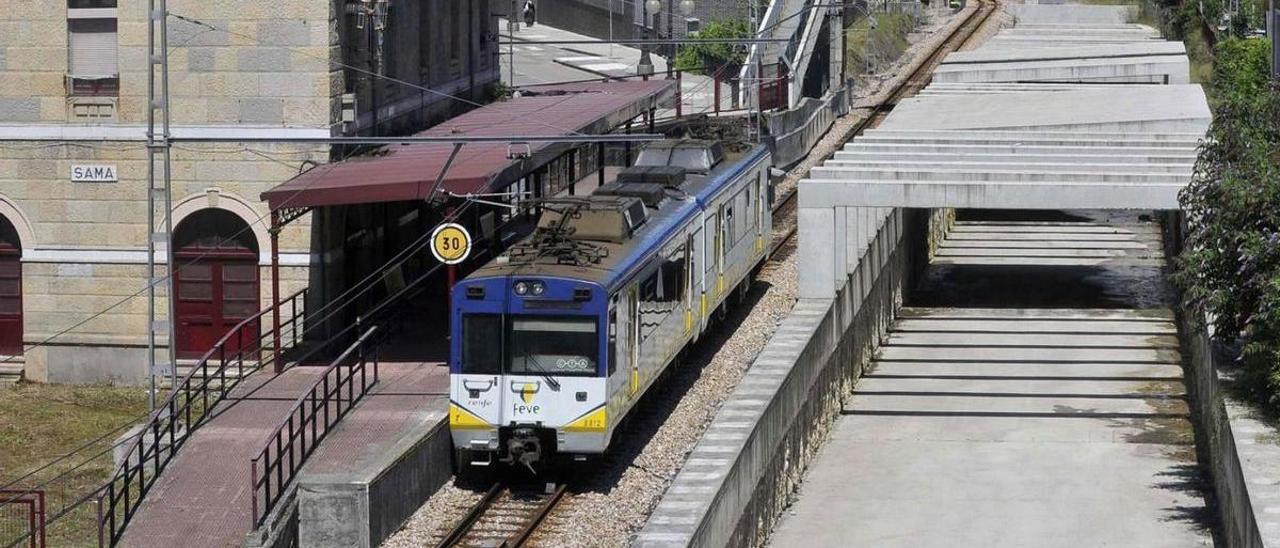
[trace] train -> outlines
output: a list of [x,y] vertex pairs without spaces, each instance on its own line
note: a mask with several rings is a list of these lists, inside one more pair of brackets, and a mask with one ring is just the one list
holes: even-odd
[[457,283],[452,290],[449,425],[459,471],[501,463],[530,469],[552,461],[583,460],[605,453],[621,423],[688,346],[694,344],[737,295],[744,297],[755,271],[766,259],[771,231],[771,154],[766,146],[741,146],[732,152],[720,141],[674,139],[652,143],[640,152],[634,165],[588,195],[560,197],[541,201],[542,213],[532,233]]

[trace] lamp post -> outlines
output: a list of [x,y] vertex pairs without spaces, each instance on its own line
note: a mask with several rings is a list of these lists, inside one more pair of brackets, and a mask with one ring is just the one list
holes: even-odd
[[646,43],[641,43],[641,54],[639,62],[637,66],[637,74],[647,81],[649,76],[653,74],[654,70],[647,41],[650,39],[649,27],[651,23],[649,16],[650,11],[654,12],[655,18],[661,9],[661,4],[660,0],[646,0],[642,5],[642,23],[643,39]]

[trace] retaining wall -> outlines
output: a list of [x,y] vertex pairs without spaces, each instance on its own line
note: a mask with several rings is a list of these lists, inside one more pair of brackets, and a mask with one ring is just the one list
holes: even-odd
[[826,95],[823,99],[803,98],[795,108],[777,113],[765,113],[770,135],[774,136],[774,160],[777,167],[788,168],[807,156],[816,144],[828,131],[837,117],[842,116],[849,111],[849,88],[845,87]]
[[751,546],[763,543],[837,417],[843,402],[890,325],[921,259],[927,213],[900,209],[891,212],[834,299],[800,299],[715,417],[633,544],[644,547],[689,546]]
[[[1197,447],[1201,462],[1208,465],[1211,476],[1221,537],[1227,547],[1236,548],[1280,547],[1280,488],[1276,480],[1280,473],[1280,437],[1274,428],[1254,418],[1257,414],[1250,405],[1230,395],[1225,389],[1232,381],[1233,372],[1223,350],[1215,344],[1203,315],[1183,307],[1178,310],[1179,327],[1186,362],[1184,366],[1197,434]],[[1181,248],[1185,229],[1180,213],[1166,215],[1166,253],[1174,257]]]

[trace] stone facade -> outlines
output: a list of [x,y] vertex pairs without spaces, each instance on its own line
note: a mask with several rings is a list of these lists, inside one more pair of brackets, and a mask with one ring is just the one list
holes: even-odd
[[[22,265],[22,319],[26,378],[37,381],[145,383],[146,377],[147,152],[145,142],[147,79],[147,1],[139,0],[70,2],[90,5],[115,19],[119,92],[77,97],[69,80],[69,0],[11,0],[0,13],[0,214],[14,227]],[[344,2],[329,0],[283,0],[267,3],[242,0],[169,0],[170,112],[175,136],[329,137],[342,134],[412,132],[456,109],[446,98],[391,105],[396,124],[373,128],[341,123],[342,94],[362,91],[355,73],[342,67],[366,56],[367,41],[358,35]],[[172,149],[173,226],[210,207],[231,212],[250,230],[259,258],[261,306],[271,303],[269,211],[258,195],[299,173],[335,158],[329,146],[285,144],[198,144],[177,142]],[[455,61],[434,59],[422,28],[447,2],[391,0],[392,32],[383,33],[383,54],[400,65],[391,76],[411,85],[397,84],[396,95],[425,96],[421,88],[446,88],[469,95],[496,82],[496,59],[482,59],[475,43],[471,60],[459,70]],[[306,286],[310,258],[310,214],[290,223],[280,234],[282,295]],[[103,182],[72,182],[73,166],[110,166],[116,179]],[[494,24],[472,13],[476,40],[493,40],[476,19]],[[359,119],[368,120],[371,101],[357,101]],[[427,68],[442,65],[434,77]]]

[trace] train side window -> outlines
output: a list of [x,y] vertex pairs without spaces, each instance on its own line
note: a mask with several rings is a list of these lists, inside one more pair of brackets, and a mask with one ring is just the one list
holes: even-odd
[[616,308],[611,308],[609,312],[608,335],[607,372],[608,376],[612,377],[616,371],[617,367],[617,313]]
[[686,273],[688,269],[686,248],[684,243],[667,253],[661,266],[662,290],[658,299],[664,302],[677,302],[683,299],[685,292]]
[[462,340],[461,373],[468,374],[500,375],[503,358],[503,333],[502,316],[497,314],[467,314],[463,316]]
[[730,247],[737,242],[735,226],[735,219],[732,205],[725,208],[725,216],[723,224],[723,229],[725,236],[726,245]]

